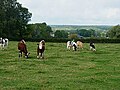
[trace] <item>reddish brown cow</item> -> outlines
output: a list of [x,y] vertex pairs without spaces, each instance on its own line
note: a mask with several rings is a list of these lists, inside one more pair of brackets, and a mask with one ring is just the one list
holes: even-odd
[[45,48],[45,41],[43,40],[41,40],[39,44],[36,45],[38,45],[37,50],[37,58],[44,58],[44,54],[43,56]]
[[19,42],[18,45],[19,54],[19,58],[22,57],[22,51],[24,54],[26,59],[27,57],[28,59],[28,55],[31,53],[28,53],[26,45],[24,41],[23,40]]

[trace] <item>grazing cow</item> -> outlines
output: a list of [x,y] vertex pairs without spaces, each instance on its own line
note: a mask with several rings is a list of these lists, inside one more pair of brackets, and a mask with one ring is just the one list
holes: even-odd
[[0,45],[1,49],[3,49],[8,46],[8,39],[7,38],[3,39],[4,38],[0,38]]
[[44,58],[45,45],[45,41],[43,40],[42,40],[38,43],[40,44],[36,44],[38,45],[37,50],[37,58]]
[[96,51],[95,46],[93,42],[90,42],[90,50],[95,51]]
[[0,46],[2,50],[4,47],[5,40],[1,38],[0,39]]
[[8,45],[8,41],[10,41],[6,38],[4,39],[5,41],[5,47],[9,46]]
[[76,44],[77,44],[77,48],[83,49],[83,43],[81,41],[77,41]]
[[22,51],[24,53],[25,57],[25,58],[29,58],[28,57],[30,53],[28,53],[26,45],[24,40],[21,40],[18,44],[19,56],[19,58],[22,57]]
[[73,50],[76,51],[77,49],[77,45],[73,40],[72,42]]
[[72,49],[76,51],[77,45],[74,41],[73,41],[68,41],[67,44],[67,49],[71,50],[69,49],[74,48]]
[[69,51],[72,47],[71,41],[67,41],[67,49],[69,49]]

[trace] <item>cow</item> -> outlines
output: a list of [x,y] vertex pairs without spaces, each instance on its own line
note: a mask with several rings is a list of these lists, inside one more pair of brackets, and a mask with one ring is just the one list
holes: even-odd
[[77,49],[77,44],[73,41],[67,41],[67,49],[71,50],[70,49],[72,48],[75,52]]
[[0,45],[1,49],[3,49],[8,46],[8,39],[6,38],[2,39],[4,38],[0,38]]
[[22,41],[18,42],[18,46],[19,54],[19,58],[22,57],[22,53],[24,53],[25,58],[29,58],[28,57],[30,53],[28,53],[26,45],[24,40],[20,40]]
[[4,38],[5,42],[5,47],[8,47],[8,41],[10,41],[6,38]]
[[67,49],[69,49],[69,51],[72,47],[71,41],[67,41]]
[[90,42],[90,50],[95,51],[96,51],[95,46],[93,42]]
[[38,45],[37,48],[37,58],[40,59],[38,58],[44,59],[44,55],[45,47],[45,42],[46,41],[42,40],[38,43],[40,44],[36,44]]
[[76,51],[77,49],[77,45],[73,40],[72,42],[73,50]]
[[1,38],[0,39],[0,46],[2,50],[4,47],[5,40]]
[[76,44],[77,44],[77,48],[83,49],[83,43],[81,41],[77,41]]

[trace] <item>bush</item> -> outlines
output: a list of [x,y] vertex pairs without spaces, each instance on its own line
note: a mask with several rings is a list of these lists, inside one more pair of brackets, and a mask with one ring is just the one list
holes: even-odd
[[[65,38],[25,38],[25,41],[38,42],[44,39],[46,42],[56,42],[60,43],[69,41],[70,40],[71,42],[71,39]],[[88,38],[90,39],[75,39],[75,41],[82,41],[84,43],[90,43],[88,42],[93,41],[95,43],[120,43],[120,39],[97,39],[99,38],[94,39]],[[19,41],[22,39],[16,38],[11,38],[8,40],[15,41]]]

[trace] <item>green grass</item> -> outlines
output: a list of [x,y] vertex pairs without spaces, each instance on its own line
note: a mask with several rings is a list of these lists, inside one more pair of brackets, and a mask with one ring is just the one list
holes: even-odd
[[87,43],[84,44],[84,48],[85,49],[76,51],[68,50],[66,48],[66,43],[46,43],[45,58],[46,59],[38,59],[36,58],[36,54],[37,42],[27,42],[27,46],[28,50],[30,53],[30,58],[26,59],[23,56],[19,61],[18,57],[17,42],[10,41],[9,43],[9,47],[8,48],[4,50],[0,50],[0,90],[52,90],[120,90],[120,44],[96,44],[97,51],[95,52],[89,51],[89,44]]

